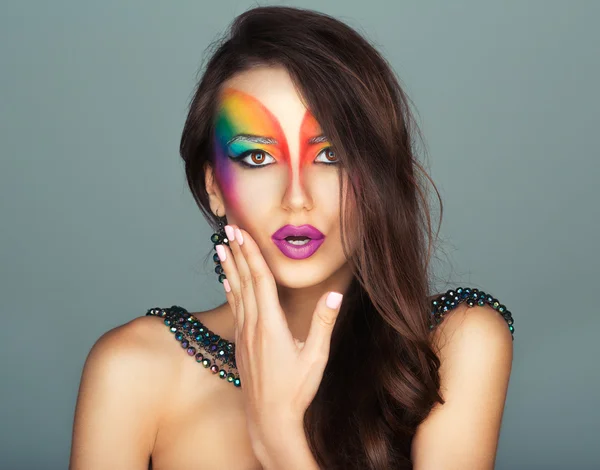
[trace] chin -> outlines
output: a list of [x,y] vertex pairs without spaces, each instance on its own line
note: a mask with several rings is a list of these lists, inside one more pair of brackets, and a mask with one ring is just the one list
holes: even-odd
[[271,246],[267,248],[260,248],[277,284],[283,287],[293,289],[300,289],[309,288],[321,284],[337,274],[343,274],[339,271],[349,262],[345,258],[341,248],[338,250],[327,247],[323,244],[313,255],[307,258],[298,260],[289,258],[285,255],[269,240]]
[[334,272],[331,268],[320,263],[313,263],[312,266],[300,266],[299,261],[289,260],[289,262],[285,262],[286,266],[282,266],[282,262],[276,262],[277,266],[272,266],[272,272],[276,282],[280,286],[297,289],[308,288],[319,284],[328,279]]

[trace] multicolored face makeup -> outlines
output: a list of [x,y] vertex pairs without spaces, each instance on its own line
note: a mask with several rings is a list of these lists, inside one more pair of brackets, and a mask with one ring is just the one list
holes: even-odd
[[[286,137],[276,117],[255,96],[233,88],[226,88],[221,95],[222,105],[215,124],[216,173],[222,189],[226,192],[228,203],[235,204],[239,197],[234,182],[234,165],[241,165],[248,169],[259,169],[274,164],[284,165],[288,172],[288,178],[293,178],[293,168],[294,164]],[[337,164],[332,154],[331,145],[321,132],[320,127],[310,111],[306,109],[299,131],[300,147],[298,153],[299,160],[297,164],[299,173],[318,156],[316,163]],[[324,161],[321,154],[325,155]]]
[[[290,286],[310,285],[324,279],[346,262],[341,247],[339,224],[339,163],[331,146],[313,115],[305,106],[285,69],[274,67],[262,67],[238,74],[224,84],[220,98],[220,105],[215,120],[214,147],[214,175],[221,194],[229,222],[238,225],[248,231],[257,242],[276,279]],[[287,230],[276,232],[287,225],[295,227],[310,225],[323,234],[323,241],[310,253],[294,246],[303,242],[295,239],[289,250],[280,249],[271,237],[275,233],[292,233]],[[309,230],[300,234],[316,233]]]

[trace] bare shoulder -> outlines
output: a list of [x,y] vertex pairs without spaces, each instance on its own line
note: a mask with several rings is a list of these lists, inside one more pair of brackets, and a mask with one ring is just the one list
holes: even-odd
[[[470,305],[461,303],[446,313],[432,335],[432,342],[440,360],[440,390],[444,403],[435,405],[428,416],[419,426],[413,439],[411,452],[414,468],[493,468],[513,358],[513,338],[507,322],[501,313],[489,305]],[[448,466],[448,462],[452,462],[452,467]]]
[[70,469],[117,468],[127,462],[127,469],[146,468],[152,451],[160,419],[164,409],[163,404],[178,371],[180,352],[169,343],[173,341],[163,323],[159,319],[146,316],[140,316],[103,334],[92,347],[84,364],[75,411]]
[[460,347],[471,348],[477,348],[487,344],[487,349],[497,347],[506,352],[513,350],[513,337],[506,321],[500,313],[489,305],[478,305],[470,306],[464,303],[459,305],[444,315],[443,319],[432,334],[433,343],[443,355],[443,349]]
[[96,341],[91,350],[86,361],[86,368],[90,362],[95,366],[105,366],[110,367],[112,362],[117,362],[113,366],[125,369],[131,368],[138,375],[142,373],[151,374],[159,374],[164,378],[164,373],[173,370],[173,358],[179,358],[178,351],[172,347],[172,340],[163,322],[159,318],[148,316],[139,316],[122,325],[116,327],[106,332]]
[[89,375],[102,377],[106,384],[116,387],[123,387],[127,385],[128,390],[139,392],[137,400],[154,405],[168,395],[170,385],[175,383],[184,357],[162,319],[154,316],[139,316],[106,332],[100,336],[91,349],[85,362],[82,379]]

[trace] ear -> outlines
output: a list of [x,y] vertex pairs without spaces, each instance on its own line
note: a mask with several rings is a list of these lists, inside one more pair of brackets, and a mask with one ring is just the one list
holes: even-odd
[[221,191],[216,181],[212,165],[207,161],[204,166],[205,185],[209,198],[210,207],[212,212],[217,215],[223,216],[226,212]]

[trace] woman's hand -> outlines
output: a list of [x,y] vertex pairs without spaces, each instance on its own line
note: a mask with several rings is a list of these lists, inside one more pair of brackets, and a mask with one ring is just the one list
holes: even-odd
[[256,243],[248,233],[234,226],[225,226],[230,248],[225,245],[216,246],[227,279],[223,282],[227,299],[235,318],[235,356],[243,393],[248,427],[251,439],[257,450],[264,452],[284,444],[286,432],[295,433],[303,429],[304,414],[317,392],[329,355],[331,336],[343,295],[335,292],[326,293],[320,298],[314,311],[308,336],[305,343],[293,338],[279,300],[275,280]]

